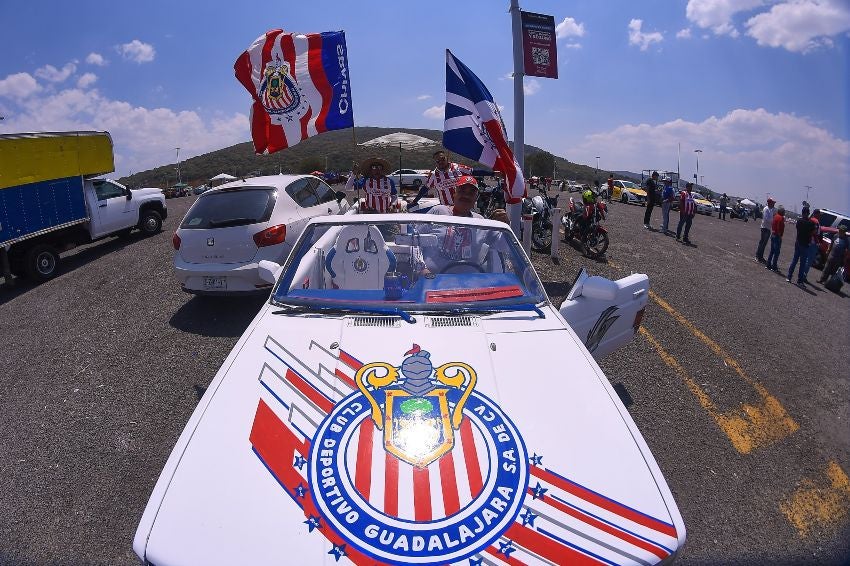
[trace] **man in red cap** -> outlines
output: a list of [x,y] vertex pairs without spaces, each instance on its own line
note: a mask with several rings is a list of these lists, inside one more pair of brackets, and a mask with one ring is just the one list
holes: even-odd
[[764,253],[771,234],[772,223],[774,215],[776,211],[774,207],[776,201],[770,197],[767,200],[767,206],[764,207],[762,212],[761,233],[759,243],[756,252],[755,260],[761,263],[767,263],[764,257]]

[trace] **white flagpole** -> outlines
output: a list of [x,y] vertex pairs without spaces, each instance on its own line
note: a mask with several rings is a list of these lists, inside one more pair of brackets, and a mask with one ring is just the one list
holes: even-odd
[[[514,158],[522,171],[524,164],[524,115],[523,64],[522,33],[520,9],[517,0],[511,0],[510,12],[512,19],[513,52],[514,70]],[[521,203],[507,205],[507,211],[511,226],[515,234],[519,237],[521,224]]]

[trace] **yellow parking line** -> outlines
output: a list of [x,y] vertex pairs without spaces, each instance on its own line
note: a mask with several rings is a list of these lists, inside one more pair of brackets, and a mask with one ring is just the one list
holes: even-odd
[[805,478],[801,481],[800,485],[790,497],[780,504],[780,509],[797,530],[800,537],[805,537],[817,526],[833,528],[842,523],[850,505],[850,480],[842,468],[835,461],[830,461],[825,472],[826,482],[821,477],[817,480]]

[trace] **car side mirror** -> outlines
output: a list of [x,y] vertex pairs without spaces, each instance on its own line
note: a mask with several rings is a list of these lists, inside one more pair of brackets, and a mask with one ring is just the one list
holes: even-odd
[[271,284],[275,284],[283,268],[283,266],[275,262],[267,260],[261,260],[258,265],[258,273],[260,278],[264,281]]

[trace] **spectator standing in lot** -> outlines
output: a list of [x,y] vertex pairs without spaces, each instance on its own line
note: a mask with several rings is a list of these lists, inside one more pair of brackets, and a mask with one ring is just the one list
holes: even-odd
[[[385,176],[385,172],[389,167],[389,163],[382,159],[374,157],[367,159],[355,170],[346,183],[346,191],[363,188],[366,194],[363,212],[387,213],[392,211],[393,206],[397,201],[397,191],[393,180]],[[364,171],[363,176],[358,175],[358,171]]]
[[797,279],[797,285],[803,285],[805,280],[806,265],[808,261],[808,248],[815,230],[815,225],[809,217],[810,211],[808,207],[803,207],[801,211],[801,215],[796,224],[796,234],[794,254],[787,275],[786,281],[791,283],[794,270],[799,259],[800,264]]
[[771,225],[770,250],[766,263],[766,268],[773,271],[779,272],[777,263],[781,247],[785,224],[785,211],[784,207],[780,205],[773,217]]
[[672,184],[672,180],[666,179],[664,184],[664,188],[662,194],[662,232],[666,235],[673,234],[669,229],[669,216],[671,208],[675,198],[675,193]]
[[612,197],[614,186],[614,178],[613,173],[608,176],[607,182],[607,188],[606,201],[610,203]]
[[776,201],[772,198],[767,198],[767,204],[762,211],[761,232],[759,243],[757,247],[755,259],[760,263],[766,263],[764,256],[764,252],[772,231],[772,223],[775,212],[774,205]]
[[680,219],[677,227],[676,236],[677,241],[679,240],[684,226],[684,236],[681,240],[686,244],[691,244],[689,237],[689,233],[696,210],[696,204],[692,194],[693,183],[688,182],[684,191],[680,191],[680,197],[679,207]]
[[727,212],[728,197],[726,193],[723,193],[722,197],[719,200],[720,211],[719,212],[718,218],[725,221]]
[[807,276],[809,269],[814,262],[817,255],[821,232],[819,219],[821,212],[819,209],[815,209],[811,214],[810,219],[815,226],[808,249],[808,260],[804,271],[803,272],[803,281],[808,284]]
[[827,260],[823,270],[822,275],[818,282],[823,284],[842,266],[846,252],[850,247],[850,241],[847,234],[847,229],[845,225],[840,225],[838,229],[838,233],[831,242],[827,252]]
[[646,210],[644,216],[644,228],[650,229],[650,223],[652,211],[655,205],[657,189],[657,180],[659,176],[658,171],[653,171],[650,178],[646,183],[646,191],[647,195],[646,204]]

